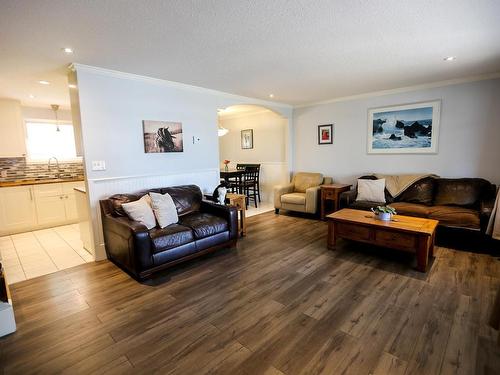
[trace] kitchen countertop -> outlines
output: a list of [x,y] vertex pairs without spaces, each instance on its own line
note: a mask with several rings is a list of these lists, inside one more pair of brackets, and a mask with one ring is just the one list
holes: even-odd
[[28,180],[8,181],[0,182],[0,187],[7,187],[22,186],[29,185],[48,184],[55,183],[74,182],[78,182],[82,181],[83,183],[84,179],[82,178],[62,178],[58,179],[54,179],[34,180]]

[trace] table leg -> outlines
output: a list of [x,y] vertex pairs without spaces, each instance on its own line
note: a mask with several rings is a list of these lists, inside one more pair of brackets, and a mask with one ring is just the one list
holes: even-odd
[[325,199],[323,195],[323,193],[321,193],[321,220],[324,220],[325,218]]
[[329,221],[328,224],[327,244],[328,249],[333,250],[335,250],[336,246],[335,226],[335,224],[333,221]]
[[339,207],[338,206],[339,194],[337,193],[335,193],[334,207],[333,208],[334,212],[338,211]]
[[246,235],[246,215],[245,202],[243,202],[243,204],[241,212],[241,235],[244,236]]
[[418,246],[416,254],[417,258],[417,270],[421,272],[426,272],[427,268],[428,259],[431,239],[431,237],[427,236],[420,236],[418,243]]

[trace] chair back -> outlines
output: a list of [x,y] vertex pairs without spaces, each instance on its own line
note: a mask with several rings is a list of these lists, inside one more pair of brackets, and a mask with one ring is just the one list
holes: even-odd
[[259,179],[260,169],[260,165],[247,165],[245,169],[245,173],[244,175],[245,181],[252,181],[257,182]]

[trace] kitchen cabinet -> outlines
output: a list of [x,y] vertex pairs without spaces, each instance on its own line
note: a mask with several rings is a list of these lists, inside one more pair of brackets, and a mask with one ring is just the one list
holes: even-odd
[[52,226],[68,224],[77,222],[78,219],[74,187],[84,187],[84,182],[63,182],[61,183],[53,183],[12,187],[6,187],[0,188],[0,235],[4,235],[45,228]]
[[0,235],[2,235],[17,231],[21,229],[31,228],[37,225],[36,212],[33,190],[33,186],[19,186],[17,187],[8,187],[0,188]]
[[34,188],[37,216],[37,225],[53,225],[65,222],[66,218],[64,200],[61,183],[51,184],[35,185]]
[[20,101],[8,99],[0,99],[0,157],[22,157],[26,155],[26,150],[25,133]]

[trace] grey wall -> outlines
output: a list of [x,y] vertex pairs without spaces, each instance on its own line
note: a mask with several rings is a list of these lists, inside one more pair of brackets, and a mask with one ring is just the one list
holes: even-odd
[[[495,79],[413,91],[396,94],[363,98],[294,109],[294,171],[318,171],[333,177],[337,182],[352,182],[357,177],[365,173],[379,172],[388,174],[430,172],[443,176],[456,177],[483,177],[495,183],[500,183],[500,79]],[[379,155],[367,154],[367,112],[369,108],[441,99],[441,117],[438,154],[401,154]],[[334,123],[334,141],[332,145],[317,145],[317,125]]]

